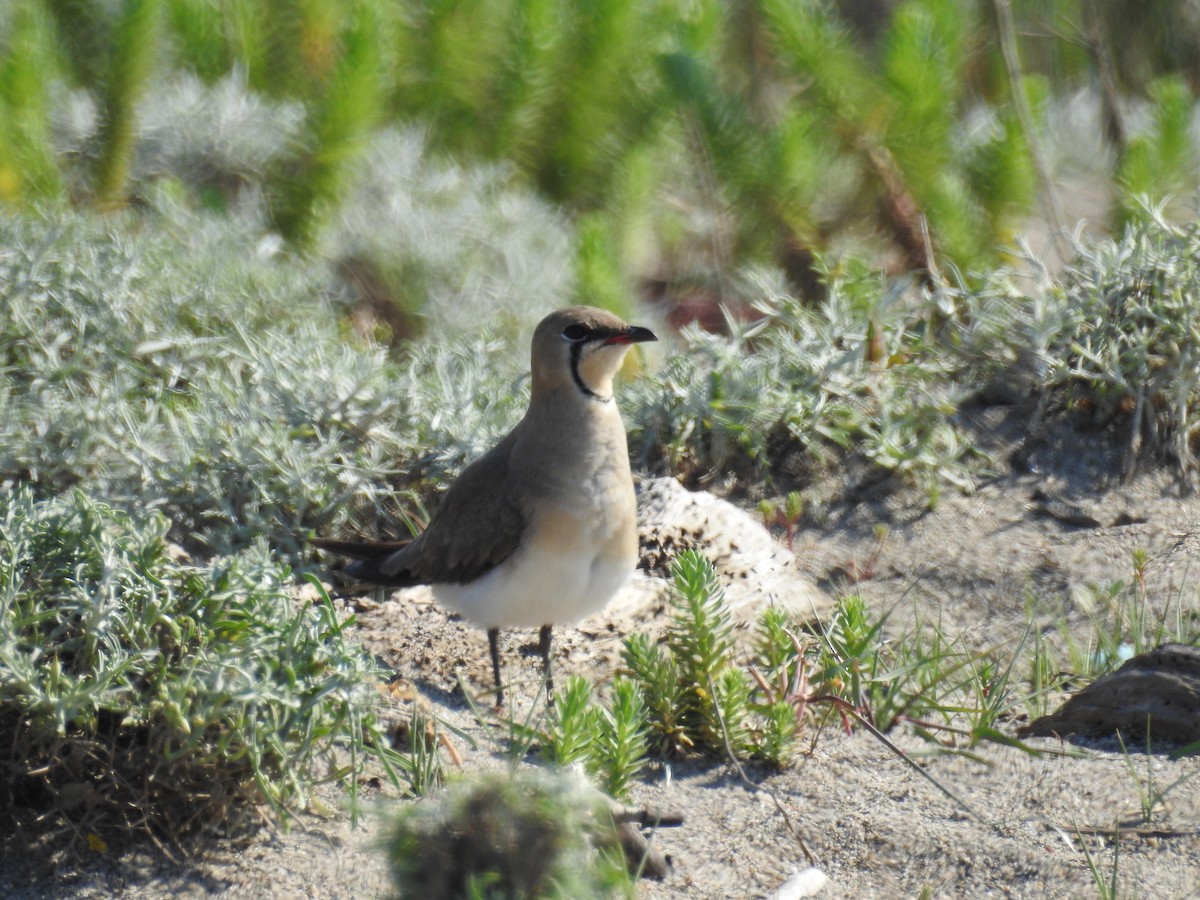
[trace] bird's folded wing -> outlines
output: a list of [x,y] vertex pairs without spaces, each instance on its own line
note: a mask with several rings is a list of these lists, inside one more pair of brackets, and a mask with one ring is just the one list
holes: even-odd
[[469,466],[453,484],[438,507],[427,529],[407,547],[398,551],[379,564],[381,574],[415,583],[466,583],[476,579],[509,557],[519,545],[526,525],[526,516],[517,499],[517,492],[510,476],[510,460],[516,435],[511,435]]

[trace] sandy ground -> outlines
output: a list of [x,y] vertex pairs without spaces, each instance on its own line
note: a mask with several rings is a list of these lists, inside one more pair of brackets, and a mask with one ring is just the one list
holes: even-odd
[[[748,766],[743,775],[718,761],[686,761],[652,768],[635,788],[634,801],[680,809],[687,821],[657,836],[675,863],[666,882],[641,884],[638,897],[751,897],[769,894],[793,871],[808,866],[802,840],[830,881],[820,897],[1099,897],[1082,848],[1086,844],[1107,879],[1116,864],[1119,895],[1149,899],[1200,897],[1200,757],[1174,761],[1165,753],[1132,753],[1133,772],[1114,741],[1075,745],[1040,738],[1029,743],[1040,755],[991,744],[977,749],[978,760],[930,752],[930,745],[908,735],[892,736],[926,771],[964,800],[974,813],[959,808],[868,734],[825,729],[792,768],[779,774]],[[975,425],[991,435],[997,475],[971,495],[946,495],[933,511],[913,492],[885,492],[876,483],[842,484],[813,505],[794,546],[806,574],[831,591],[846,590],[847,573],[857,573],[855,588],[880,607],[893,607],[896,628],[920,614],[981,647],[1016,647],[1023,633],[1030,596],[1046,604],[1045,623],[1064,611],[1073,624],[1084,622],[1076,603],[1089,586],[1129,578],[1132,551],[1148,552],[1147,593],[1156,610],[1176,603],[1197,611],[1200,499],[1183,493],[1170,469],[1155,470],[1124,486],[1115,478],[1120,462],[1103,436],[1068,430],[1054,440],[1022,440],[1002,409],[979,411]],[[243,839],[197,843],[190,861],[174,864],[149,847],[54,861],[16,852],[11,837],[0,865],[0,896],[16,898],[99,897],[145,898],[258,897],[360,898],[386,896],[391,885],[375,847],[395,800],[380,799],[364,826],[352,832],[344,819],[305,817],[288,833],[263,832]],[[504,764],[504,729],[474,721],[457,689],[458,678],[479,689],[489,684],[485,636],[420,600],[355,601],[360,639],[416,688],[435,713],[471,735],[478,747],[458,741],[467,772]],[[601,614],[576,629],[560,629],[554,660],[559,677],[575,671],[601,682],[613,670],[625,632],[662,623]],[[513,632],[505,635],[504,661],[516,687],[513,708],[528,707],[538,675],[533,633]],[[1166,795],[1147,819],[1141,815],[1141,794],[1152,788]],[[1119,846],[1097,833],[1122,825]]]

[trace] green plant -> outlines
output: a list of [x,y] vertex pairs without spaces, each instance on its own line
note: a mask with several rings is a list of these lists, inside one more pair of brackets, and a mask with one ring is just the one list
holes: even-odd
[[823,188],[826,197],[846,188],[847,172],[811,112],[799,104],[789,105],[778,123],[763,122],[754,115],[765,105],[758,98],[732,95],[722,89],[722,77],[712,56],[712,37],[702,33],[699,45],[684,46],[658,60],[662,78],[685,120],[691,139],[684,147],[696,157],[693,165],[699,176],[727,196],[739,215],[718,239],[731,247],[707,264],[719,272],[730,267],[730,255],[739,260],[774,260],[799,284],[813,281],[810,268],[812,247],[817,240],[820,224],[813,215]]
[[[102,72],[98,81],[99,107],[99,127],[94,161],[92,191],[96,205],[101,208],[112,208],[124,205],[127,179],[134,152],[136,105],[152,74],[163,4],[162,0],[124,0],[106,24],[107,41]],[[70,0],[61,0],[51,5],[60,15],[60,27],[68,24],[63,20],[78,14]]]
[[672,564],[673,596],[671,624],[666,644],[678,667],[683,697],[683,721],[697,747],[719,755],[726,753],[726,736],[734,755],[740,755],[746,747],[743,740],[749,690],[744,672],[732,666],[733,627],[722,589],[711,564],[699,551],[684,551]]
[[1119,581],[1103,586],[1094,585],[1075,595],[1075,604],[1087,619],[1087,629],[1071,628],[1064,614],[1059,630],[1072,673],[1088,681],[1113,671],[1130,658],[1149,651],[1165,642],[1194,643],[1200,635],[1200,618],[1195,611],[1185,614],[1182,599],[1178,599],[1172,612],[1169,604],[1159,612],[1153,608],[1146,590],[1146,567],[1148,560],[1144,551],[1138,550],[1133,553],[1133,579],[1128,583]]
[[387,850],[398,889],[402,895],[436,899],[457,897],[519,897],[586,898],[611,896],[614,892],[632,897],[633,890],[609,811],[600,796],[582,780],[568,774],[524,771],[507,775],[494,775],[452,784],[441,802],[417,804],[400,813]]
[[[816,636],[808,636],[780,609],[768,608],[761,614],[748,672],[734,662],[735,651],[727,629],[728,617],[710,566],[697,554],[681,554],[672,570],[677,582],[671,628],[664,647],[653,644],[642,634],[627,639],[624,660],[645,693],[650,724],[660,753],[702,752],[738,760],[751,757],[779,767],[789,764],[796,755],[798,739],[808,727],[823,725],[830,716],[839,716],[847,732],[861,725],[910,766],[913,761],[884,734],[902,724],[940,749],[976,758],[971,749],[985,741],[1026,748],[1000,730],[999,723],[1010,715],[1014,704],[1012,680],[1019,653],[1005,665],[992,653],[971,651],[947,636],[941,625],[921,623],[891,639],[884,633],[887,616],[874,616],[859,596],[844,597]],[[921,771],[942,792],[973,815],[974,811],[944,786]]]
[[1020,685],[1017,674],[1027,632],[1006,665],[992,654],[979,655],[969,664],[971,684],[965,692],[971,704],[960,711],[967,715],[969,723],[969,740],[972,747],[987,741],[1015,746],[1021,749],[1027,748],[1001,730],[1001,722],[1012,717],[1018,703],[1023,701],[1026,708],[1030,706],[1036,687],[1031,683],[1029,693],[1022,698],[1014,696]]
[[562,768],[578,762],[609,796],[619,799],[626,798],[633,782],[645,765],[647,749],[647,711],[641,688],[630,679],[618,677],[612,682],[611,701],[607,704],[592,702],[590,682],[579,676],[571,676],[555,698],[543,737],[543,755]]
[[782,608],[772,605],[763,610],[758,622],[755,658],[769,682],[779,679],[785,681],[790,680],[793,664],[802,650],[797,644],[797,640],[791,629],[794,625],[788,615]]
[[[357,780],[370,758],[379,761],[394,782],[408,765],[390,750],[377,709],[376,670],[368,655],[345,641],[344,627],[323,591],[316,605],[298,607],[291,593],[289,572],[272,561],[264,546],[199,569],[172,562],[163,539],[168,525],[158,514],[132,518],[77,491],[60,498],[38,500],[27,488],[0,493],[0,714],[8,803],[45,792],[67,820],[116,829],[149,827],[172,835],[214,818],[235,820],[249,811],[245,801],[268,804],[280,817],[306,805],[313,786],[325,780],[343,781],[355,798]],[[81,808],[65,798],[84,784],[92,800]]]
[[801,723],[792,699],[783,695],[765,703],[760,703],[754,708],[761,718],[761,722],[755,735],[752,750],[754,756],[780,768],[788,766],[796,755],[797,739],[801,729]]
[[[929,271],[941,260],[964,264],[982,259],[1029,194],[1029,180],[1012,176],[1021,169],[1026,147],[1008,127],[988,135],[972,153],[963,153],[959,134],[973,35],[981,28],[974,8],[938,0],[917,0],[899,5],[884,24],[874,47],[862,42],[830,3],[767,2],[728,26],[748,46],[770,47],[771,52],[739,59],[702,30],[686,35],[679,50],[663,59],[664,79],[683,108],[695,120],[701,152],[719,184],[742,210],[746,226],[735,238],[757,240],[789,276],[794,287],[814,295],[812,256],[830,227],[822,214],[849,208],[869,209],[891,237],[908,271]],[[771,95],[770,85],[786,85],[791,93],[786,103]],[[994,201],[1000,181],[1009,192],[1006,205]],[[976,164],[982,152],[991,164]]]
[[577,675],[569,677],[556,697],[553,707],[548,714],[549,723],[546,732],[546,753],[551,761],[563,768],[589,757],[595,740],[593,707],[591,703],[591,685],[587,679]]
[[829,621],[818,630],[818,642],[804,677],[809,705],[825,700],[839,713],[847,730],[855,718],[880,734],[905,723],[919,735],[944,747],[956,747],[958,734],[966,737],[972,746],[984,741],[1012,742],[996,728],[998,721],[1010,713],[1013,703],[1011,682],[1016,656],[1005,665],[989,652],[971,652],[957,639],[950,638],[939,624],[920,621],[893,639],[884,635],[888,614],[874,615],[860,596],[854,594],[840,599]]
[[418,796],[424,796],[445,783],[445,774],[438,742],[438,720],[428,714],[416,703],[407,728],[409,738],[408,759],[406,765],[406,773],[412,792]]
[[1050,708],[1052,693],[1061,689],[1060,671],[1055,653],[1044,629],[1035,623],[1036,612],[1031,598],[1027,601],[1026,616],[1028,623],[1026,635],[1032,635],[1032,643],[1029,650],[1029,674],[1027,679],[1029,691],[1026,701],[1026,709],[1030,717],[1035,719],[1048,713]]
[[[1016,654],[1028,653],[1029,691],[1024,702],[1032,718],[1047,714],[1051,694],[1081,687],[1117,669],[1135,655],[1146,653],[1165,643],[1195,644],[1200,638],[1200,615],[1181,595],[1161,606],[1152,602],[1146,587],[1149,559],[1143,550],[1133,552],[1131,580],[1092,586],[1073,592],[1071,605],[1027,604],[1027,636],[1032,635],[1032,643],[1023,642]],[[1049,613],[1052,623],[1038,624]]]
[[202,0],[167,0],[167,27],[181,65],[195,73],[207,83],[213,83],[226,75],[233,63],[230,43],[226,38],[227,18],[235,21],[239,7],[244,7],[244,2],[236,2],[219,5]]
[[[776,765],[784,765],[793,754],[799,719],[790,694],[774,695],[759,674],[759,691],[746,670],[736,663],[732,623],[720,584],[710,563],[697,551],[684,551],[674,561],[671,623],[664,647],[653,643],[646,635],[636,634],[626,640],[623,659],[644,698],[645,713],[659,753],[668,754],[695,752],[738,758],[756,756]],[[764,614],[759,665],[751,670],[767,669],[770,677],[785,680],[790,660],[778,643],[784,626],[777,612]]]
[[1140,823],[1147,826],[1153,821],[1156,811],[1163,808],[1169,795],[1177,789],[1198,776],[1200,770],[1185,772],[1164,788],[1158,785],[1155,776],[1155,755],[1152,749],[1152,738],[1148,719],[1146,731],[1145,760],[1145,778],[1139,774],[1129,751],[1120,733],[1117,736],[1125,764],[1139,800]]
[[[578,222],[584,239],[576,246],[580,296],[620,307],[641,278],[663,283],[672,298],[700,286],[719,302],[737,298],[730,284],[748,264],[775,264],[805,296],[821,297],[819,256],[833,248],[866,246],[860,222],[873,221],[890,236],[907,270],[961,269],[991,259],[1029,204],[1032,133],[1080,135],[1052,121],[1019,125],[996,73],[995,24],[973,4],[920,0],[894,5],[861,30],[852,11],[821,0],[740,4],[733,13],[712,0],[685,4],[618,2],[584,10],[565,0],[399,4],[375,0],[346,2],[223,0],[20,0],[6,7],[0,30],[6,53],[0,93],[7,96],[0,139],[0,169],[20,183],[0,182],[0,192],[11,200],[93,197],[104,206],[126,202],[142,151],[139,120],[156,85],[194,78],[211,88],[230,78],[243,81],[258,105],[287,105],[299,111],[304,132],[252,186],[267,184],[275,224],[301,248],[318,249],[357,161],[376,130],[415,123],[428,129],[436,148],[466,163],[499,163]],[[1155,125],[1116,143],[1125,196],[1168,183],[1181,194],[1196,180],[1186,141],[1189,26],[1170,32],[1172,64],[1155,44],[1153,59],[1132,67],[1122,61],[1140,52],[1114,41],[1128,92],[1152,94]],[[1076,106],[1071,80],[1097,67],[1072,34],[1090,26],[1086,12],[1058,3],[1053,29],[1024,5],[1015,10],[1027,55],[1062,67],[1042,90],[1047,106]],[[101,120],[85,146],[57,147],[49,122],[71,119],[87,105]],[[81,150],[87,184],[69,170]]]
[[759,689],[752,699],[752,707],[760,721],[753,733],[755,756],[779,767],[789,764],[796,751],[796,740],[808,711],[808,703],[813,697],[807,681],[809,670],[802,645],[787,614],[780,608],[772,606],[765,609],[759,617],[755,662],[749,670]]
[[[684,551],[672,563],[672,619],[665,649],[650,646],[644,638],[627,640],[624,661],[647,696],[647,705],[651,713],[651,724],[664,749],[679,750],[692,748],[722,756],[725,752],[725,724],[732,735],[740,732],[746,711],[747,691],[724,679],[726,671],[734,671],[734,678],[745,676],[731,667],[732,627],[722,591],[710,563],[697,551]],[[739,753],[745,748],[735,744],[732,751]]]
[[[1198,390],[1193,335],[1196,325],[1196,288],[1200,280],[1200,228],[1169,223],[1161,208],[1147,208],[1145,218],[1133,221],[1118,238],[1075,244],[1076,260],[1056,277],[1026,246],[1015,265],[1001,267],[988,274],[976,290],[944,289],[944,309],[957,311],[943,326],[942,347],[952,346],[960,380],[1003,391],[1019,402],[1039,398],[1041,416],[1064,418],[1078,428],[1103,428],[1115,434],[1123,445],[1125,477],[1132,478],[1139,462],[1164,456],[1174,461],[1184,479],[1193,478]],[[1030,287],[1018,288],[1018,277]]]
[[[329,23],[339,38],[330,44],[336,60],[325,77],[317,79],[316,97],[310,107],[306,132],[306,151],[297,159],[282,162],[272,184],[271,217],[283,236],[303,250],[314,249],[337,198],[366,145],[368,136],[380,120],[387,86],[384,67],[383,32],[378,5],[374,0],[358,0],[347,5],[343,22]],[[316,9],[336,10],[335,5],[311,4]]]
[[626,642],[624,661],[645,694],[650,725],[661,753],[701,752],[738,759],[751,756],[782,767],[796,754],[796,743],[807,722],[821,723],[828,714],[839,715],[848,731],[857,721],[884,740],[883,733],[903,724],[943,748],[955,748],[960,734],[973,745],[983,741],[1012,742],[997,729],[998,720],[1010,713],[1013,661],[1004,667],[990,655],[970,652],[948,637],[942,627],[920,623],[890,641],[883,630],[888,616],[874,616],[859,596],[844,597],[816,637],[801,641],[799,630],[780,609],[768,608],[760,616],[753,656],[748,671],[736,664],[729,615],[711,566],[696,552],[681,553],[673,567],[675,582],[671,628],[664,647],[652,644],[644,635],[632,635]]
[[0,39],[0,128],[0,203],[19,207],[59,196],[62,189],[62,177],[51,140],[52,77],[60,68],[55,54],[53,22],[42,4],[22,3],[13,11],[7,35]]
[[1153,108],[1153,126],[1151,130],[1133,137],[1119,160],[1116,178],[1120,191],[1118,225],[1123,226],[1140,219],[1144,221],[1152,217],[1153,204],[1161,203],[1177,192],[1186,192],[1194,184],[1198,157],[1190,131],[1195,98],[1192,90],[1178,77],[1167,77],[1150,84],[1149,91]]
[[839,600],[828,623],[820,628],[821,643],[814,682],[832,688],[839,695],[845,697],[855,709],[865,711],[877,726],[887,727],[895,723],[894,713],[903,702],[896,703],[895,681],[876,677],[888,673],[889,669],[883,656],[884,632],[887,614],[872,618],[864,600],[858,595],[850,595]]
[[1070,381],[1078,381],[1089,389],[1099,419],[1122,416],[1128,423],[1127,473],[1131,473],[1143,441],[1149,449],[1169,449],[1182,471],[1193,468],[1192,443],[1196,429],[1197,370],[1193,336],[1198,311],[1193,287],[1200,281],[1200,228],[1177,228],[1157,219],[1152,225],[1130,228],[1119,243],[1102,243],[1081,257],[1065,279],[1064,290],[1073,305],[1075,318],[1061,345]]
[[1101,900],[1119,900],[1119,860],[1120,832],[1119,828],[1114,828],[1113,850],[1111,867],[1106,877],[1097,854],[1095,856],[1088,845],[1087,840],[1076,826],[1075,831],[1085,858],[1085,862]]
[[695,744],[684,721],[685,703],[685,692],[674,656],[645,633],[635,633],[626,639],[622,660],[644,692],[650,726],[655,737],[656,750],[662,754],[681,753],[694,748]]
[[1155,785],[1154,770],[1152,762],[1150,723],[1148,718],[1146,732],[1146,777],[1144,781],[1140,778],[1122,736],[1117,732],[1118,741],[1121,747],[1122,755],[1131,779],[1136,788],[1139,801],[1140,822],[1145,825],[1152,821],[1156,808],[1164,801],[1165,793],[1157,790]]
[[783,527],[785,531],[787,545],[789,550],[793,549],[795,529],[803,513],[804,507],[803,499],[798,491],[790,491],[780,505],[767,500],[760,501],[759,508],[765,527],[770,528],[774,526]]
[[627,797],[633,782],[645,766],[648,743],[647,709],[640,687],[631,679],[620,677],[613,680],[611,706],[599,709],[600,731],[595,749],[596,772],[603,790],[612,797],[620,799]]

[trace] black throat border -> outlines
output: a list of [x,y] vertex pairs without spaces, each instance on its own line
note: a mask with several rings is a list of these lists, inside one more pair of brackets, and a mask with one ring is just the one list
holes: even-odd
[[599,402],[605,403],[612,401],[612,396],[604,397],[591,390],[583,380],[579,372],[579,365],[585,341],[572,343],[570,350],[570,365],[572,377],[579,390],[586,396]]

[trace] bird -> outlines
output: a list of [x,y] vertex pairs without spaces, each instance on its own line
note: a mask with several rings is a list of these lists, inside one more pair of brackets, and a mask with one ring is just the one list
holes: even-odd
[[355,559],[343,571],[359,581],[386,586],[432,585],[436,602],[487,631],[498,709],[504,706],[498,639],[500,628],[537,627],[548,702],[553,703],[550,651],[553,625],[573,623],[602,608],[628,580],[638,561],[636,502],[625,429],[613,395],[613,380],[632,345],[658,340],[651,329],[630,325],[609,311],[587,306],[573,306],[550,313],[536,326],[530,347],[531,395],[522,420],[490,450],[467,466],[447,490],[422,533],[407,541],[364,542],[311,538],[315,547]]

